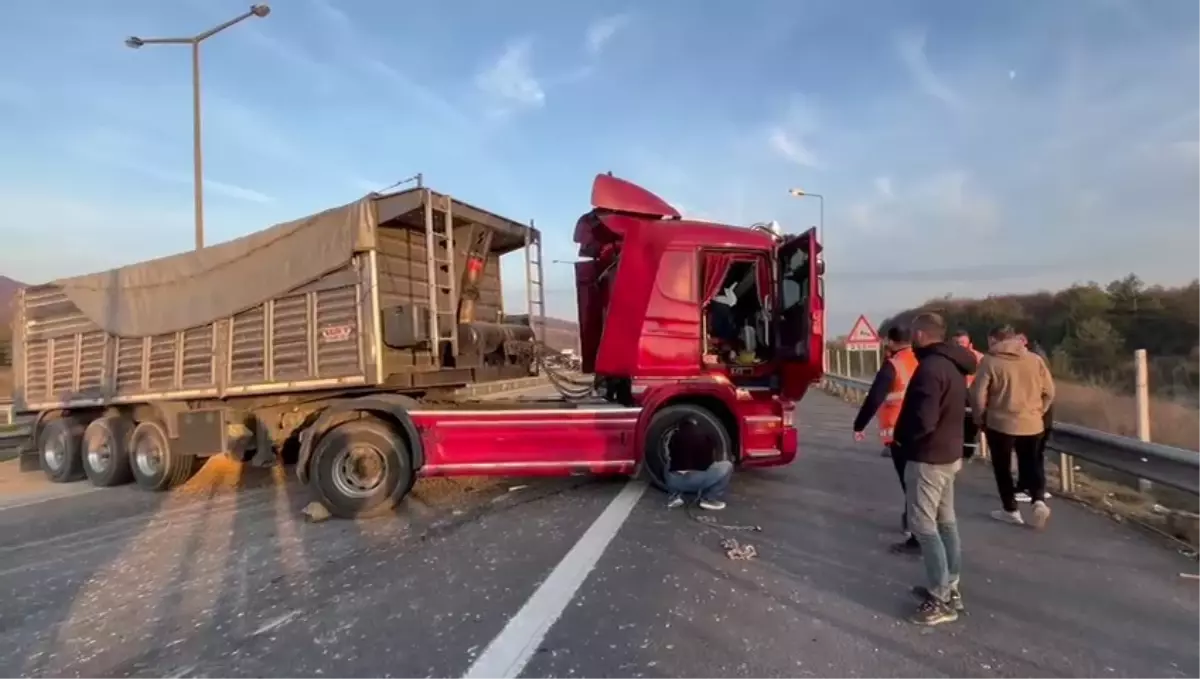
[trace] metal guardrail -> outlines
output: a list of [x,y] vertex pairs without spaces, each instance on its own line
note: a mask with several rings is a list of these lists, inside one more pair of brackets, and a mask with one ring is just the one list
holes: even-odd
[[[1059,453],[1060,491],[1069,493],[1075,490],[1075,458],[1193,494],[1200,494],[1200,453],[1175,447],[1141,441],[1067,423],[1055,423],[1047,447]],[[843,396],[851,396],[860,401],[870,386],[869,381],[835,375],[825,374],[821,384],[822,388]]]

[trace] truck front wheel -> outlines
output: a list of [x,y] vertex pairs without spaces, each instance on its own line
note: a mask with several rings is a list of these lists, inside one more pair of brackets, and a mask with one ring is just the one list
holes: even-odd
[[169,437],[162,425],[155,421],[148,420],[140,423],[135,427],[130,438],[130,469],[138,485],[148,490],[159,491],[167,490],[185,482],[195,470],[196,457],[189,455],[182,455],[172,450]]
[[343,423],[324,433],[316,443],[310,462],[310,485],[318,498],[333,515],[342,518],[362,518],[384,514],[394,508],[411,488],[414,478],[410,452],[402,437],[383,422],[376,419],[361,419]]
[[47,421],[42,428],[38,441],[38,449],[41,469],[52,482],[62,483],[77,481],[84,477],[80,451],[83,429],[77,421],[67,417]]
[[725,426],[713,412],[702,406],[685,403],[667,406],[654,413],[646,432],[643,467],[651,482],[660,489],[665,489],[665,479],[673,458],[686,456],[693,467],[703,468],[717,461],[732,460],[734,456],[732,438]]
[[130,440],[134,424],[128,419],[121,416],[106,416],[94,420],[86,429],[83,435],[82,456],[83,469],[92,484],[99,487],[107,487],[129,483],[133,477],[129,462]]

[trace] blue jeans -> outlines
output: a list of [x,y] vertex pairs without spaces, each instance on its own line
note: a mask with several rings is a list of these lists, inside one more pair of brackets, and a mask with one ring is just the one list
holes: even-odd
[[949,601],[951,593],[959,584],[961,565],[961,548],[954,506],[954,480],[962,465],[961,461],[945,465],[938,465],[909,461],[905,467],[907,507],[910,529],[920,544],[930,593],[944,603]]
[[719,500],[725,493],[729,485],[733,470],[733,464],[728,461],[718,461],[713,463],[706,470],[694,471],[684,473],[668,471],[664,480],[668,490],[673,495],[681,495],[694,493],[701,499]]

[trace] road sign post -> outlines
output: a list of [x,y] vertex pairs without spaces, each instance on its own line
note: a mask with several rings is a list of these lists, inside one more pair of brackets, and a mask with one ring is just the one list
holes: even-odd
[[845,342],[847,349],[853,351],[865,351],[878,352],[881,346],[880,337],[875,329],[864,315],[860,315],[854,324]]

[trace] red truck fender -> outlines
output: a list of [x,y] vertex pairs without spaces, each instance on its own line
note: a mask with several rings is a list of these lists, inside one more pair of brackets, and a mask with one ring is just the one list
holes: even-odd
[[677,383],[670,383],[648,389],[641,404],[642,408],[635,433],[634,449],[640,471],[645,450],[646,436],[651,420],[658,411],[670,405],[688,403],[706,408],[725,424],[733,444],[733,453],[739,457],[743,435],[741,422],[736,418],[736,389],[730,382],[708,377],[685,380]]
[[315,421],[301,433],[296,472],[301,482],[307,484],[309,479],[309,463],[315,443],[329,430],[346,420],[348,415],[355,413],[369,413],[389,423],[403,436],[411,454],[414,473],[424,465],[425,457],[420,434],[408,412],[420,409],[420,404],[413,398],[395,394],[375,394],[368,396],[334,401],[322,411]]

